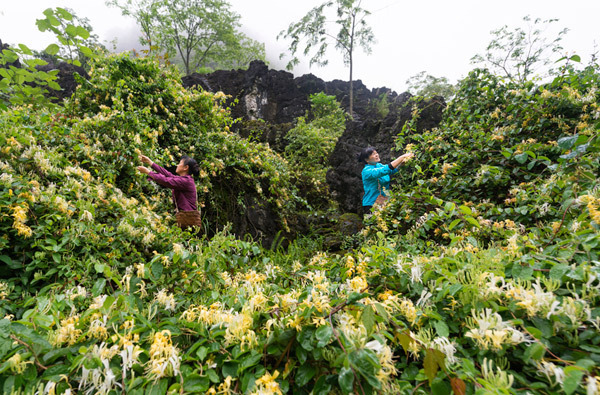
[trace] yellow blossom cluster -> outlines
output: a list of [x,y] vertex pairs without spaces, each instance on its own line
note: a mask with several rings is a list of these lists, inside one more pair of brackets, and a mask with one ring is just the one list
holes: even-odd
[[32,235],[32,229],[25,224],[27,220],[27,213],[26,209],[20,205],[15,205],[11,207],[12,211],[12,215],[14,219],[13,224],[13,228],[17,230],[19,236],[24,236],[26,239]]
[[175,296],[171,293],[167,293],[165,289],[160,290],[155,296],[155,301],[165,309],[168,310],[174,311],[176,303],[174,297]]
[[538,281],[530,286],[532,287],[526,287],[510,283],[506,284],[504,293],[506,297],[517,301],[517,305],[526,310],[528,316],[532,317],[539,314],[544,316],[551,311],[552,305],[556,302],[556,298],[552,292],[545,292],[538,279]]
[[88,338],[93,339],[106,340],[108,337],[108,332],[106,326],[107,319],[108,317],[97,312],[91,315],[90,321],[90,326],[87,333],[88,334]]
[[452,169],[457,166],[456,165],[455,163],[444,163],[442,167],[442,173],[445,175]]
[[8,359],[7,364],[8,362],[8,366],[12,372],[18,375],[23,374],[27,366],[27,364],[31,364],[33,362],[31,361],[27,361],[22,359],[22,354],[17,352],[12,357]]
[[417,311],[413,303],[410,299],[404,298],[400,301],[399,306],[399,310],[404,317],[414,326],[417,320]]
[[76,175],[82,178],[84,181],[89,182],[92,178],[90,173],[86,170],[79,167],[67,166],[64,171],[65,175]]
[[9,293],[9,289],[8,284],[2,281],[0,281],[0,300],[3,300],[7,298],[10,292]]
[[56,346],[59,346],[65,343],[69,346],[73,345],[77,343],[82,334],[82,330],[77,328],[79,321],[79,315],[75,315],[62,320],[59,327],[50,342]]
[[346,281],[346,287],[349,292],[354,292],[358,293],[365,292],[368,288],[368,283],[365,278],[360,276],[356,276]]
[[491,309],[486,309],[480,312],[472,311],[472,316],[466,318],[466,325],[469,329],[465,336],[473,339],[480,348],[487,350],[500,351],[505,345],[514,345],[524,343],[529,343],[534,342],[530,337],[511,326],[509,322],[503,321],[502,317]]
[[170,377],[178,375],[181,361],[177,348],[172,345],[170,330],[164,330],[154,334],[152,344],[149,353],[150,359],[148,360],[146,369],[148,373],[156,379],[164,377]]
[[256,387],[252,393],[251,391],[251,395],[284,395],[278,383],[275,381],[279,375],[279,371],[275,370],[275,371],[271,376],[271,373],[267,372],[255,382]]
[[329,296],[325,293],[313,288],[307,298],[302,301],[300,305],[300,309],[306,308],[310,308],[314,307],[316,311],[320,313],[327,312],[331,309],[330,300]]
[[222,325],[227,327],[225,337],[227,344],[234,344],[238,343],[243,346],[248,345],[251,347],[257,344],[257,338],[255,332],[251,330],[253,323],[252,312],[250,311],[240,313],[223,310],[221,303],[217,302],[208,307],[204,306],[192,306],[183,312],[180,319],[192,322],[195,321],[203,323],[207,325]]
[[586,204],[591,218],[595,223],[600,225],[600,199],[588,194],[589,195],[583,195],[578,198],[578,201],[583,204]]

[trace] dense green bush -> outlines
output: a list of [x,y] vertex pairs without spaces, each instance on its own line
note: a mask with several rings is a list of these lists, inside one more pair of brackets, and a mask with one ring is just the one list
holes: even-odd
[[[369,217],[360,248],[337,254],[324,253],[318,240],[300,238],[284,248],[263,249],[257,243],[233,237],[227,228],[210,238],[195,238],[171,226],[168,198],[132,170],[139,151],[167,164],[185,151],[200,158],[205,175],[198,180],[201,202],[216,208],[254,193],[277,208],[282,220],[292,207],[286,200],[295,193],[285,160],[265,147],[228,133],[229,112],[221,107],[223,96],[181,89],[174,74],[151,60],[118,56],[99,60],[87,81],[61,112],[21,107],[0,114],[0,259],[3,263],[0,288],[0,382],[3,393],[255,393],[465,394],[598,393],[600,354],[600,266],[599,262],[600,196],[598,185],[598,69],[566,70],[556,81],[543,86],[506,84],[480,69],[463,81],[438,130],[400,136],[398,144],[416,153],[411,172],[399,174],[402,190],[394,192],[388,206]],[[293,165],[319,175],[320,169],[309,155],[292,157],[301,148],[325,158],[332,143],[322,148],[317,126],[305,121],[289,139],[298,149],[287,153]],[[313,123],[328,119],[317,114]]]
[[345,130],[346,113],[335,99],[335,96],[329,96],[323,93],[310,95],[311,111],[306,116],[298,118],[296,126],[289,131],[286,135],[287,144],[285,148],[285,156],[289,163],[296,182],[300,189],[301,196],[305,198],[313,209],[326,208],[330,205],[329,191],[326,182],[326,174],[329,167],[328,160],[339,138]]

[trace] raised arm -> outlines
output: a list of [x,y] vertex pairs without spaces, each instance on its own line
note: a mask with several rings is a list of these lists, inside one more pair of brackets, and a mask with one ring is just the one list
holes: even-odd
[[[177,190],[189,190],[193,188],[193,179],[188,176],[175,176],[167,171],[170,175],[165,175],[157,173],[149,173],[148,176],[150,178],[158,184],[162,186]],[[153,165],[153,170],[155,165]]]
[[165,176],[169,177],[175,175],[170,172],[152,161],[150,158],[144,155],[140,155],[140,159],[143,163],[147,165],[151,165],[151,168],[156,172]]
[[400,156],[391,162],[392,167],[395,169],[399,167],[402,163],[404,163],[413,157],[415,155],[411,152],[407,153],[406,153]]
[[166,177],[172,177],[175,175],[159,165],[155,163],[152,163],[151,168],[158,173]]

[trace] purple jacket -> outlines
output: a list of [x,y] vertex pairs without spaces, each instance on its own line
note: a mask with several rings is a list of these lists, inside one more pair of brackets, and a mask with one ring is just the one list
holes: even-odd
[[158,165],[153,163],[151,167],[156,172],[149,173],[148,177],[161,186],[172,189],[173,200],[178,211],[188,211],[197,210],[197,195],[196,186],[193,177],[189,175],[181,176],[172,174],[172,173]]

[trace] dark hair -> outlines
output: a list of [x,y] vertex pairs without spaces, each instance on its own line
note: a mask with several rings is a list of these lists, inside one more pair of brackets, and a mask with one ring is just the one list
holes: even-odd
[[371,146],[364,148],[357,156],[358,161],[362,163],[365,163],[367,160],[375,150],[375,148]]
[[192,158],[186,155],[185,155],[181,157],[181,160],[183,160],[183,164],[188,167],[188,174],[192,175],[193,176],[197,176],[199,173],[199,166],[197,162]]

